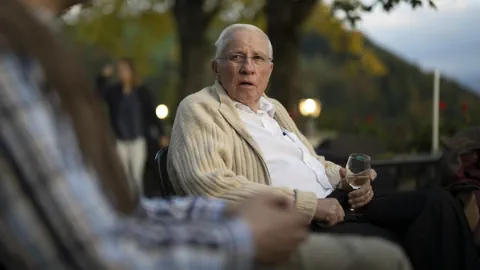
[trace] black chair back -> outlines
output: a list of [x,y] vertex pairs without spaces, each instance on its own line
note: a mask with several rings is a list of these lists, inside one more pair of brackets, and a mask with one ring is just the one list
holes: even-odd
[[167,163],[168,147],[165,147],[158,151],[155,157],[158,166],[160,177],[160,182],[161,190],[160,192],[162,197],[166,197],[175,196],[176,194],[174,190],[173,186],[168,175],[167,167]]

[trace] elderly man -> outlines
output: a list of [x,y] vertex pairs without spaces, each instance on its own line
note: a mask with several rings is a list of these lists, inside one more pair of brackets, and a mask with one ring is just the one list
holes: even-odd
[[[273,99],[267,97],[264,93],[273,69],[273,49],[268,37],[259,29],[250,25],[231,25],[223,31],[215,44],[217,49],[212,68],[217,80],[213,85],[187,97],[180,104],[173,129],[168,162],[169,173],[176,191],[185,194],[206,195],[240,202],[257,192],[270,192],[283,194],[294,201],[297,210],[303,214],[307,223],[311,223],[315,231],[378,236],[397,242],[403,245],[415,269],[480,269],[479,263],[465,217],[453,198],[441,191],[429,191],[402,193],[375,197],[369,182],[356,191],[348,193],[343,190],[345,169],[316,155],[311,145],[299,131],[283,106]],[[361,216],[348,217],[345,221],[343,208],[351,205],[355,208],[363,207]],[[372,180],[376,177],[373,171]]]

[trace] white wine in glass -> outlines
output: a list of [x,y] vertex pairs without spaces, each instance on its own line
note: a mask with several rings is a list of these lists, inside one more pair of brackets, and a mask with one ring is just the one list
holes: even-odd
[[[368,155],[355,153],[349,156],[346,166],[346,181],[354,190],[359,189],[363,185],[370,181],[371,159]],[[349,211],[355,211],[352,207]]]

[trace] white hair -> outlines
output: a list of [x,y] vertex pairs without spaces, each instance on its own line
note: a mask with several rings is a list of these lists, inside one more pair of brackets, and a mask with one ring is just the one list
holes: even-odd
[[224,51],[226,46],[231,40],[233,35],[236,31],[241,30],[258,31],[262,33],[265,37],[268,42],[268,54],[270,58],[273,58],[273,48],[270,40],[268,36],[259,28],[253,25],[249,24],[232,24],[224,29],[219,36],[219,37],[215,43],[216,51],[215,58],[219,58]]

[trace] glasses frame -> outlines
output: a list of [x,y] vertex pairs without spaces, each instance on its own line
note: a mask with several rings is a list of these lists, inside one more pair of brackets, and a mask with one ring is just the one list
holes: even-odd
[[273,63],[273,57],[268,57],[265,62],[259,65],[255,64],[255,63],[253,60],[253,58],[257,56],[253,56],[247,56],[239,54],[238,55],[243,57],[244,58],[242,62],[240,63],[235,62],[230,59],[233,56],[237,54],[231,54],[233,55],[228,55],[216,58],[216,59],[221,60],[226,60],[231,63],[237,65],[244,66],[248,59],[252,59],[252,62],[255,67],[262,67],[267,64],[269,63]]

